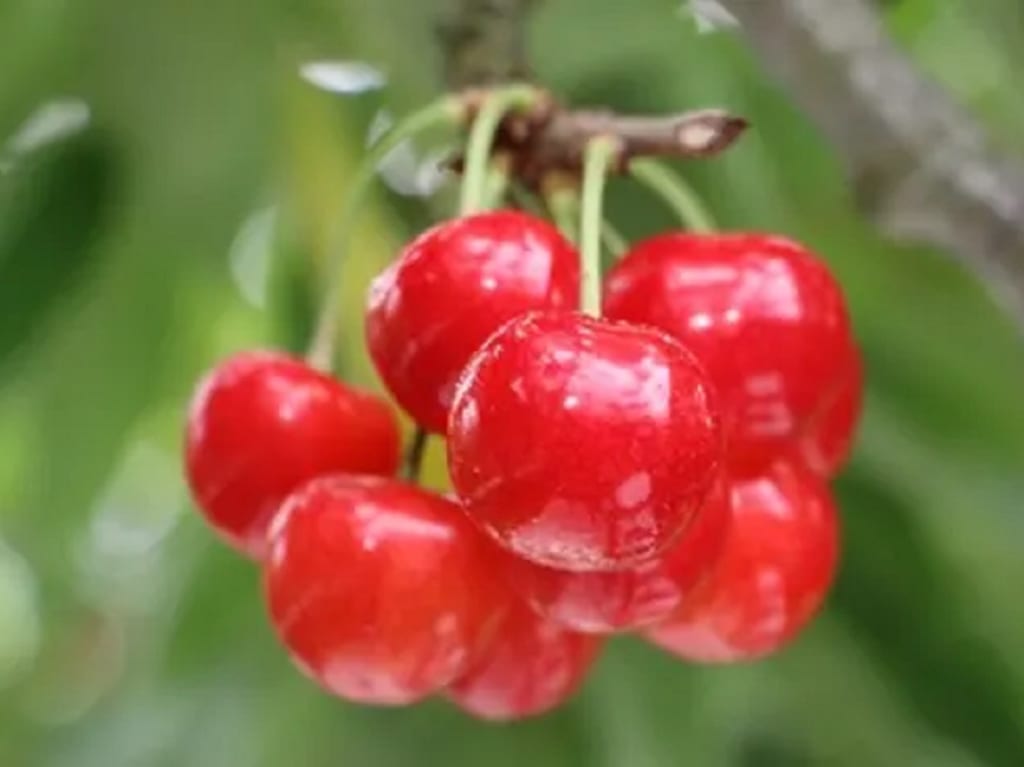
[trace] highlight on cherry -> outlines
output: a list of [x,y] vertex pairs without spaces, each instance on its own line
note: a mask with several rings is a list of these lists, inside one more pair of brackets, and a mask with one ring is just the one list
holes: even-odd
[[[630,632],[684,663],[721,664],[765,659],[796,640],[826,601],[839,561],[839,520],[829,484],[848,457],[859,420],[865,372],[840,285],[820,254],[779,232],[719,231],[707,206],[665,161],[709,162],[740,140],[748,121],[717,108],[653,117],[571,108],[532,84],[511,84],[448,94],[399,122],[369,148],[338,215],[340,241],[306,355],[271,349],[242,349],[214,366],[197,385],[187,416],[184,465],[196,507],[219,538],[261,568],[269,623],[298,668],[329,694],[364,705],[407,706],[434,697],[488,722],[538,716],[565,703],[581,688],[608,641]],[[447,128],[461,147],[445,166],[460,185],[458,208],[411,240],[365,288],[365,346],[382,383],[377,392],[360,390],[335,376],[340,292],[358,255],[345,246],[387,153],[418,132]],[[628,243],[606,214],[605,189],[624,175],[678,216],[678,226]],[[443,494],[420,485],[420,465],[427,440],[444,440],[451,489]]]

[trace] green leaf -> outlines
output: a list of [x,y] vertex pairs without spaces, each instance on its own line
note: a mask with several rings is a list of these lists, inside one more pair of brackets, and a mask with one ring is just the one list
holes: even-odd
[[117,192],[113,150],[96,134],[85,134],[68,139],[27,154],[17,156],[8,172],[0,176],[0,306],[4,307],[4,322],[0,324],[0,370],[18,350],[29,346],[36,335],[43,330],[58,304],[72,299],[101,253],[97,245]]
[[845,561],[833,600],[834,609],[847,623],[856,640],[886,672],[907,700],[936,731],[954,739],[988,765],[1017,765],[1024,750],[1024,731],[1019,714],[1023,700],[1005,660],[973,627],[959,604],[974,597],[963,585],[964,575],[941,560],[928,545],[929,538],[897,492],[866,476],[851,472],[839,482],[840,499],[849,510],[845,517]]

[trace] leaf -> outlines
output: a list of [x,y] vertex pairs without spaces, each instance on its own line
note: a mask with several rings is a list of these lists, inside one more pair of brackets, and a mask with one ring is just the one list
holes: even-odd
[[326,60],[305,62],[299,69],[303,78],[317,87],[335,94],[352,95],[383,88],[387,82],[386,75],[378,68],[364,61]]
[[20,349],[28,346],[34,336],[46,323],[56,306],[70,298],[87,276],[99,253],[95,246],[116,193],[114,159],[110,149],[98,136],[86,134],[63,140],[22,156],[0,179],[0,304],[4,311],[4,320],[0,325],[0,368]]
[[988,765],[1019,765],[1024,749],[1024,734],[1019,715],[1023,701],[1004,660],[969,623],[958,608],[959,600],[974,598],[964,592],[963,575],[945,564],[928,546],[928,537],[897,493],[866,476],[851,472],[838,483],[843,504],[852,511],[845,515],[845,561],[832,604],[858,641],[884,670],[926,721],[938,732],[956,739]]
[[86,128],[90,123],[91,111],[88,105],[80,99],[63,99],[46,102],[29,116],[8,140],[3,148],[9,163],[15,162],[17,156],[29,153],[47,145],[72,136]]
[[699,33],[704,34],[738,26],[739,22],[733,14],[717,0],[686,0],[682,9],[692,17]]

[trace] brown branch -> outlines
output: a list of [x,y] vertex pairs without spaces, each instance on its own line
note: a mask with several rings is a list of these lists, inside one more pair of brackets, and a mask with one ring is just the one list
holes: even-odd
[[[613,161],[613,171],[624,172],[632,159],[651,156],[685,158],[706,158],[720,153],[734,144],[749,125],[746,120],[719,109],[694,110],[673,115],[624,115],[605,110],[574,110],[565,107],[548,97],[532,113],[509,115],[503,120],[495,140],[495,152],[508,160],[510,173],[527,187],[539,188],[546,178],[554,175],[566,181],[578,176],[586,146],[590,140],[604,135],[617,139],[618,152]],[[475,110],[486,91],[473,89],[465,93],[467,121],[471,122]],[[449,165],[459,171],[462,157],[455,157]]]
[[742,31],[769,70],[773,72],[837,148],[845,160],[861,204],[885,233],[897,240],[928,243],[948,251],[979,276],[1020,325],[1024,327],[1024,174],[1016,159],[993,152],[977,122],[934,83],[927,79],[889,38],[870,0],[721,0],[738,19]]
[[704,158],[720,153],[732,145],[749,125],[745,119],[717,109],[697,110],[674,115],[623,115],[607,111],[597,111],[556,109],[525,143],[531,162],[541,167],[569,170],[578,169],[586,144],[595,137],[608,136],[616,138],[620,148],[615,164],[623,170],[631,159],[646,156],[663,156],[689,158]]
[[445,81],[449,88],[455,89],[528,79],[530,73],[526,48],[526,36],[529,13],[539,0],[446,0],[447,8],[436,28],[443,55]]

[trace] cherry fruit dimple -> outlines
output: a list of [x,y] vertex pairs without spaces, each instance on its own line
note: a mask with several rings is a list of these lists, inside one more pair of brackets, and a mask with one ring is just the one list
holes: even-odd
[[440,690],[470,668],[498,629],[510,603],[505,585],[492,574],[488,552],[492,545],[468,522],[456,504],[423,490],[387,478],[343,476],[316,479],[289,497],[271,532],[269,553],[265,563],[265,589],[273,624],[298,665],[328,690],[350,700],[383,705],[411,703]]
[[[704,365],[720,398],[729,462],[732,469],[755,474],[792,448],[800,438],[808,421],[815,419],[828,404],[825,398],[847,379],[855,350],[842,292],[824,263],[803,247],[783,237],[749,234],[667,233],[640,242],[611,270],[605,282],[604,309],[608,317],[655,325],[681,340]],[[852,433],[855,418],[842,425]]]
[[447,690],[446,696],[464,710],[480,718],[501,721],[539,715],[563,703],[577,690],[598,654],[601,642],[598,638],[573,632],[535,615],[525,605],[517,604],[503,623],[498,634],[473,667]]
[[758,658],[777,650],[794,637],[809,621],[823,601],[835,574],[838,555],[837,517],[829,489],[816,474],[796,463],[779,462],[760,477],[736,479],[731,485],[730,498],[732,517],[730,531],[722,554],[707,580],[686,600],[679,612],[646,633],[649,639],[661,647],[688,660],[700,662],[726,662]]
[[234,546],[258,558],[265,547],[266,528],[283,499],[305,481],[326,473],[345,471],[393,475],[400,459],[399,431],[393,410],[379,397],[353,389],[287,355],[274,352],[242,352],[220,363],[197,387],[189,412],[186,439],[186,467],[190,488],[202,513],[216,530]]
[[722,549],[728,533],[730,510],[723,483],[718,482],[700,512],[676,543],[660,556],[629,569],[610,572],[577,572],[558,570],[529,562],[513,555],[505,554],[500,563],[508,581],[536,612],[554,623],[579,632],[605,634],[636,629],[661,621],[677,611],[686,599],[710,573]]
[[529,310],[548,308],[574,308],[578,300],[578,257],[572,245],[548,222],[517,211],[501,210],[472,215],[444,222],[424,232],[404,249],[399,258],[371,283],[366,318],[366,338],[375,366],[397,401],[419,424],[433,432],[443,434],[456,380],[470,357],[491,333],[509,320]]
[[722,447],[712,390],[701,367],[680,343],[656,329],[595,319],[572,312],[533,312],[507,323],[474,355],[458,385],[449,423],[448,457],[453,486],[469,515],[506,549],[536,563],[567,570],[616,570],[633,566],[666,550],[697,516],[717,476]]

